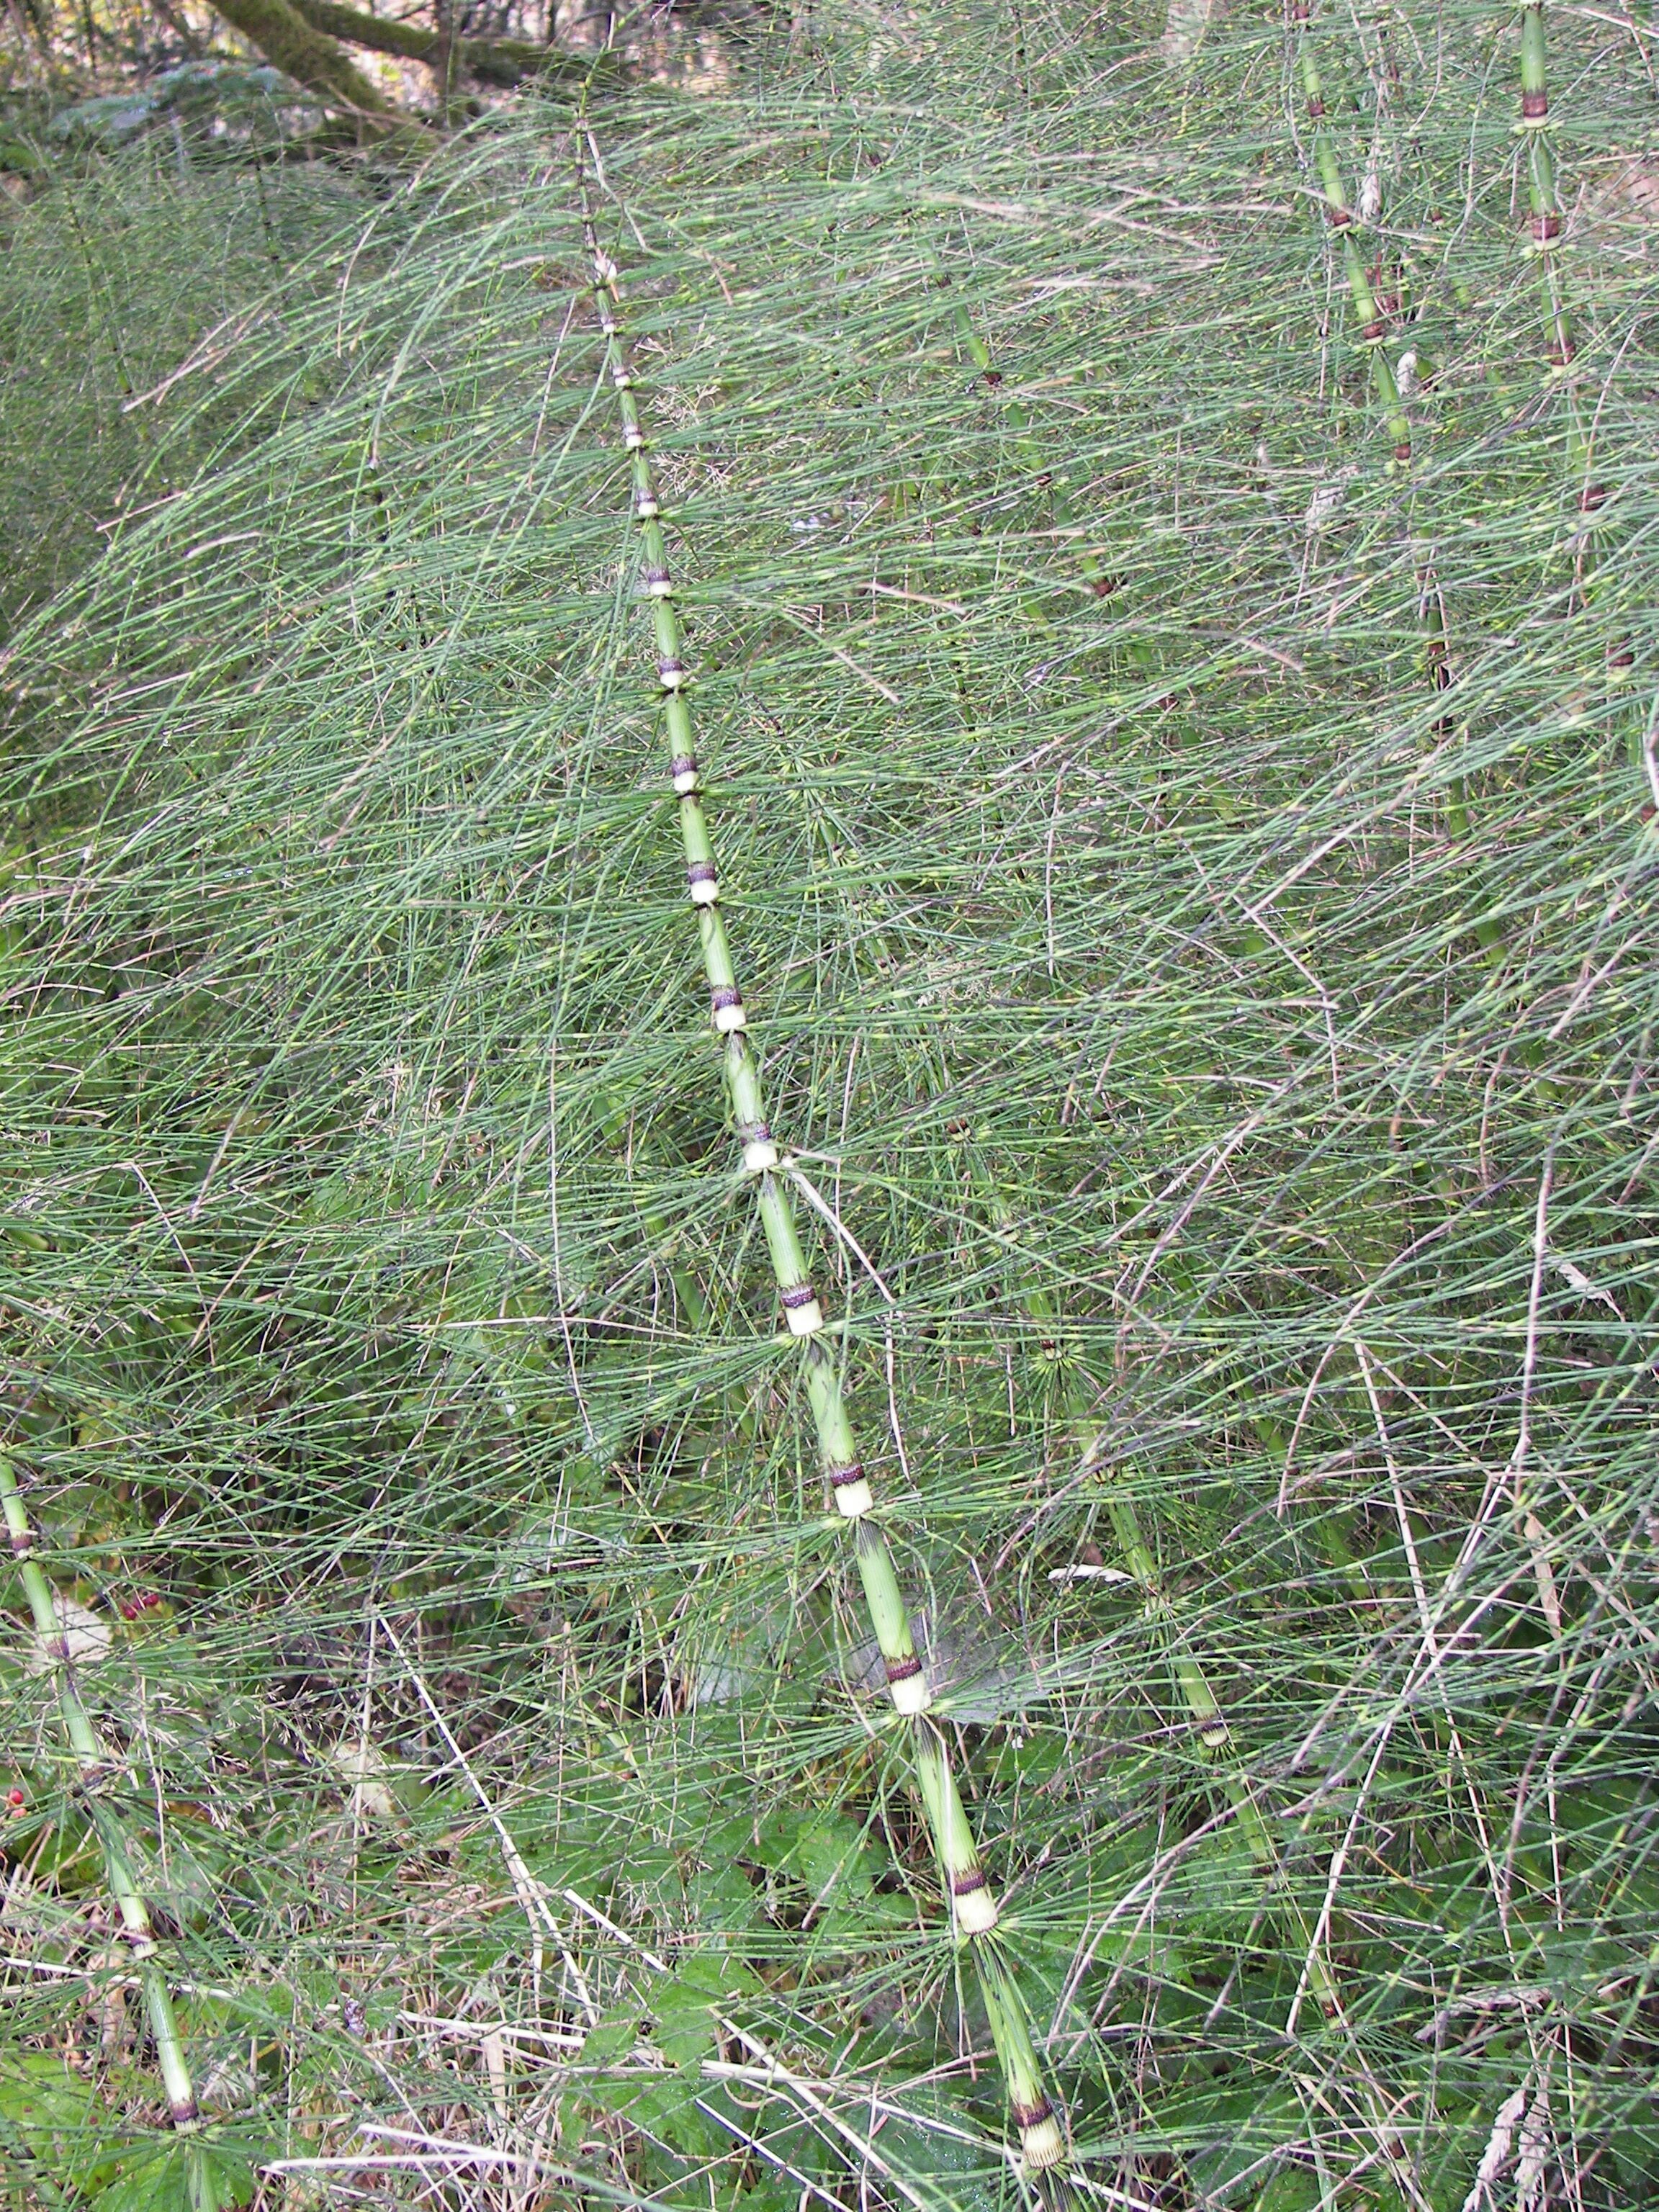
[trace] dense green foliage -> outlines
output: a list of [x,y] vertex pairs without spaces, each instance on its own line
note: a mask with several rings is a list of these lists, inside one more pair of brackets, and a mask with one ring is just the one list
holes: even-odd
[[0,483],[0,635],[84,568],[125,514],[183,481],[220,441],[234,432],[234,414],[213,404],[159,447],[155,426],[170,418],[154,397],[163,385],[196,401],[226,349],[265,313],[273,276],[362,217],[362,200],[319,163],[271,174],[255,164],[219,158],[198,138],[181,154],[170,137],[153,141],[121,162],[64,162],[62,174],[5,221],[9,283],[0,303],[0,430],[9,462]]
[[[1337,234],[1322,217],[1293,40],[1275,17],[1215,24],[1184,68],[1061,15],[817,21],[720,94],[608,99],[595,113],[607,248],[667,502],[726,915],[890,1540],[924,1620],[1008,1948],[1070,2119],[1075,2189],[1103,2205],[1620,2206],[1659,2179],[1654,1791],[1654,264],[1639,216],[1658,184],[1645,48],[1607,17],[1550,19],[1555,141],[1578,353],[1547,362],[1512,18],[1315,17],[1329,141],[1365,228],[1414,453],[1394,462]],[[13,220],[13,357],[50,361],[7,492],[23,581],[7,668],[4,1341],[9,1437],[167,1946],[228,2193],[265,2201],[988,2206],[1022,2200],[970,1983],[960,1973],[722,1109],[676,830],[629,491],[587,291],[568,109],[496,118],[393,191],[150,154],[65,179]],[[18,1625],[0,1659],[9,2006],[0,2146],[19,2203],[162,2203],[161,2111],[47,1678]],[[1194,1669],[1219,1698],[1226,1739],[1194,1726]]]

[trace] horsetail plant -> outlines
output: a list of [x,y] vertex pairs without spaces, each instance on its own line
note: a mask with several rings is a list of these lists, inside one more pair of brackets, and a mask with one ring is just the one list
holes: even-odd
[[[1281,1857],[1250,1781],[1238,1759],[1231,1730],[1201,1661],[1187,1642],[1133,1497],[1114,1474],[1106,1434],[1091,1397],[1086,1377],[1057,1304],[1048,1287],[1025,1274],[1017,1291],[1019,1305],[1036,1328],[1054,1376],[1060,1431],[1080,1472],[1097,1476],[1104,1488],[1107,1513],[1122,1561],[1139,1594],[1144,1620],[1165,1644],[1176,1686],[1202,1753],[1215,1762],[1218,1777],[1255,1866],[1275,1885],[1284,1880]],[[1339,2018],[1343,2008],[1323,1944],[1308,1929],[1292,1903],[1291,1911],[1305,1949],[1307,1985],[1325,2017]],[[1018,1224],[1006,1197],[981,1160],[973,1158],[970,1168],[982,1205],[1005,1248],[1018,1254]]]
[[[1299,67],[1308,116],[1314,127],[1315,160],[1323,189],[1327,219],[1342,235],[1345,269],[1360,342],[1370,351],[1374,380],[1398,465],[1408,468],[1413,457],[1412,437],[1398,376],[1387,354],[1383,303],[1372,290],[1370,275],[1354,235],[1356,216],[1349,203],[1328,127],[1321,76],[1310,30],[1310,0],[1291,0],[1291,20],[1297,29]],[[1417,611],[1429,682],[1437,694],[1445,691],[1452,681],[1443,600],[1430,548],[1416,555]],[[1449,815],[1455,834],[1467,836],[1468,824],[1463,779],[1453,778],[1449,795]],[[1484,950],[1492,951],[1493,925],[1485,918],[1477,924],[1477,934]],[[1437,734],[1449,735],[1453,719],[1443,714],[1436,720]],[[1374,221],[1381,215],[1380,180],[1376,204],[1370,210]]]
[[592,270],[591,289],[630,468],[634,514],[639,526],[644,588],[652,605],[658,681],[686,865],[687,891],[696,916],[727,1101],[740,1146],[741,1174],[751,1184],[789,1338],[797,1345],[823,1474],[841,1517],[851,1526],[854,1558],[893,1710],[908,1738],[912,1774],[938,1859],[955,1937],[969,1952],[1000,2065],[1026,2172],[1063,2196],[1069,2151],[1060,2117],[1047,2092],[1024,2001],[1000,1946],[999,1907],[962,1800],[944,1734],[932,1716],[933,1693],[847,1407],[839,1365],[826,1340],[826,1319],[801,1245],[789,1188],[790,1164],[769,1124],[758,1063],[747,1039],[748,1018],[720,908],[720,890],[686,688],[688,674],[660,505],[619,313],[623,297],[618,266],[599,244],[579,145],[576,166],[584,236]]
[[[1109,1443],[1060,1306],[1042,1283],[1026,1274],[1019,1283],[1018,1303],[1035,1328],[1055,1377],[1060,1429],[1081,1472],[1097,1475],[1105,1487],[1108,1514],[1125,1567],[1136,1587],[1147,1626],[1164,1639],[1175,1681],[1202,1754],[1210,1759],[1251,1858],[1271,1890],[1277,1891],[1302,1959],[1301,1972],[1285,2033],[1293,2036],[1304,1996],[1310,1997],[1322,2017],[1352,2039],[1353,2031],[1321,1926],[1310,1926],[1285,1877],[1285,1864],[1256,1790],[1238,1754],[1231,1730],[1201,1661],[1187,1642],[1134,1502],[1112,1469]],[[1409,2184],[1408,2157],[1395,2119],[1355,2045],[1360,2096],[1381,2159],[1407,2201],[1415,2200]],[[1017,1223],[1004,1195],[981,1161],[970,1156],[970,1170],[986,1211],[1005,1248],[1018,1255]]]
[[1355,234],[1359,218],[1348,198],[1328,123],[1322,79],[1310,29],[1310,0],[1291,0],[1291,20],[1296,29],[1300,76],[1308,117],[1313,126],[1314,161],[1322,191],[1325,216],[1332,229],[1340,234],[1343,265],[1353,310],[1358,343],[1370,355],[1378,402],[1397,466],[1408,467],[1412,459],[1412,435],[1396,371],[1386,351],[1389,323]]
[[1560,284],[1558,251],[1562,232],[1562,217],[1553,151],[1549,140],[1551,124],[1547,85],[1546,15],[1540,0],[1521,9],[1521,114],[1517,130],[1525,141],[1530,240],[1540,258],[1547,317],[1547,343],[1546,359],[1551,366],[1564,372],[1571,367],[1576,353],[1571,316]]
[[119,1817],[101,1793],[118,1769],[102,1746],[76,1680],[72,1653],[50,1583],[36,1556],[35,1538],[11,1458],[0,1452],[0,1507],[41,1651],[53,1675],[63,1729],[76,1772],[80,1802],[98,1838],[106,1882],[134,1960],[173,2128],[185,2141],[186,2194],[193,2212],[210,2212],[241,2202],[245,2194],[195,2138],[204,2124],[151,1910],[133,1871],[132,1853]]
[[[747,642],[723,678],[762,820],[743,897],[729,849],[738,756],[709,763],[706,827],[779,1143],[849,1128],[839,1169],[900,1256],[905,1328],[889,1376],[878,1327],[826,1297],[827,1331],[780,1346],[758,1212],[720,1075],[663,1006],[702,985],[629,481],[560,148],[550,234],[545,110],[457,134],[421,174],[366,202],[350,179],[266,166],[278,232],[315,258],[265,299],[252,185],[216,162],[177,195],[152,146],[100,161],[94,247],[135,264],[124,293],[135,386],[172,374],[196,334],[173,315],[170,270],[241,226],[237,319],[147,418],[161,506],[30,569],[4,668],[7,1351],[73,1486],[60,1502],[12,1447],[46,1574],[68,1620],[71,1524],[90,1544],[166,1542],[191,1635],[143,1653],[163,1698],[168,1900],[230,1861],[210,1930],[176,1945],[138,1735],[80,1653],[204,2110],[250,2088],[281,2151],[265,2194],[1036,2206],[966,1948],[955,1947],[908,1764],[918,1722],[894,1718],[828,1492],[788,1502],[796,1444],[811,1486],[808,1344],[840,1360],[877,1511],[913,1607],[937,1548],[940,1628],[910,1615],[1036,2047],[1066,2094],[1079,2197],[1456,2208],[1472,2192],[1650,2200],[1656,2149],[1641,2006],[1651,1990],[1651,1749],[1626,1658],[1653,1621],[1646,1218],[1654,909],[1587,625],[1547,622],[1583,520],[1565,495],[1565,380],[1543,362],[1539,261],[1501,54],[1500,145],[1487,112],[1490,27],[1477,10],[1413,21],[1434,35],[1379,127],[1358,54],[1376,64],[1375,20],[1314,9],[1335,150],[1373,295],[1468,254],[1437,391],[1404,390],[1413,464],[1386,478],[1382,428],[1285,46],[1307,222],[1263,184],[1259,39],[1242,14],[1171,80],[1126,70],[1098,16],[1048,16],[1030,103],[999,102],[994,9],[946,12],[843,90],[846,14],[720,90],[607,96],[606,168],[665,216],[624,316],[660,495],[720,490],[661,526],[713,746],[692,557]],[[64,1739],[55,1680],[0,1657],[0,1734],[73,1827],[42,1846],[36,1814],[0,1824],[10,1881],[0,2171],[48,2196],[54,2155],[84,2212],[175,2212],[189,2159],[218,2154],[217,2115],[176,2137],[128,1948]],[[1605,476],[1597,410],[1640,438],[1652,399],[1637,174],[1597,194],[1595,295],[1563,250],[1572,367]],[[1606,149],[1646,143],[1640,75],[1589,14],[1547,17],[1563,231],[1575,236],[1568,125]],[[419,1666],[526,1864],[582,1916],[577,1987],[497,1911],[497,1841],[413,1683],[380,1681],[385,1620]],[[86,315],[74,242],[50,190],[21,210],[1,325],[49,352],[48,325]],[[88,1896],[140,2040],[94,2083],[65,2075],[86,2045]],[[1087,540],[1133,597],[1133,638],[1083,611],[1077,653],[1032,635]],[[1595,567],[1596,621],[1652,602],[1651,486],[1620,482],[1620,568]],[[125,480],[125,433],[82,475],[7,486],[10,544]],[[1544,1520],[1556,1594],[1510,1505],[1511,1438],[1573,1508]],[[1018,1218],[1012,1248],[945,1138],[972,1131]],[[1004,382],[987,390],[918,234],[938,248]],[[589,647],[611,657],[647,758],[616,731]],[[820,1290],[836,1254],[779,1164]],[[392,1811],[327,1747],[373,1741]],[[24,399],[46,429],[88,418],[80,392]],[[1063,477],[1082,526],[1068,546],[1040,481]],[[885,1431],[930,1455],[912,1505]],[[1311,1930],[1338,1985],[1330,2017],[1304,1972]],[[588,165],[600,239],[632,235]],[[1451,779],[1469,778],[1468,835],[1449,830]]]
[[[951,313],[962,345],[975,369],[975,379],[999,400],[1004,416],[1015,434],[1016,447],[1038,486],[1047,489],[1057,532],[1069,539],[1076,532],[1075,512],[1065,474],[1047,459],[1037,445],[1029,410],[1018,395],[1004,392],[1004,374],[975,325],[969,308],[931,244],[923,239],[923,252],[938,287],[951,291]],[[1097,550],[1085,544],[1080,548],[1079,562],[1086,585],[1096,598],[1109,598],[1118,590],[1117,580],[1103,565]]]
[[[1542,0],[1533,0],[1521,10],[1521,114],[1516,128],[1525,144],[1530,251],[1538,257],[1545,321],[1545,363],[1565,385],[1567,479],[1579,514],[1587,519],[1577,551],[1579,572],[1576,590],[1583,597],[1583,572],[1589,558],[1590,518],[1606,503],[1607,487],[1591,480],[1593,438],[1584,422],[1581,391],[1573,370],[1577,348],[1560,268],[1563,216],[1554,151],[1551,143],[1552,119],[1548,95],[1546,15]],[[1627,643],[1620,642],[1609,649],[1609,670],[1622,674],[1633,661]]]

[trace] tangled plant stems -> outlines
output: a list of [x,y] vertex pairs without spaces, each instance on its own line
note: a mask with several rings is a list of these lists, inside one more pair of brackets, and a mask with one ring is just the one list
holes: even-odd
[[[1279,27],[1235,11],[1182,83],[1107,50],[1095,10],[1049,53],[1017,117],[963,96],[996,82],[991,11],[933,11],[927,39],[866,69],[853,10],[763,85],[608,104],[600,237],[627,264],[686,698],[720,785],[699,812],[749,1048],[804,1173],[832,1158],[831,1243],[781,1157],[830,1328],[773,1347],[761,1176],[730,1173],[729,1104],[655,763],[669,696],[642,658],[644,529],[617,511],[623,469],[567,161],[550,184],[544,117],[458,139],[405,195],[345,194],[348,234],[150,417],[154,474],[106,550],[17,645],[18,724],[0,769],[25,830],[6,855],[5,1224],[52,1224],[52,1249],[11,1252],[5,1345],[47,1563],[165,1556],[167,1613],[134,1656],[153,1687],[145,1767],[161,1778],[172,1915],[191,1914],[189,1991],[171,1984],[204,2111],[255,2073],[258,2117],[287,2162],[361,2162],[350,2188],[413,2196],[420,2112],[459,2190],[559,2152],[537,2188],[704,2212],[793,2212],[811,2201],[1009,2211],[1018,2154],[968,1948],[945,1930],[939,1866],[907,1771],[942,1723],[974,1856],[996,1878],[1032,2043],[1064,2088],[1074,2184],[1101,2202],[1273,2211],[1520,2197],[1539,2185],[1583,2212],[1648,2203],[1659,2186],[1653,2112],[1653,851],[1589,623],[1541,586],[1565,565],[1564,391],[1541,376],[1510,16],[1392,17],[1413,76],[1391,114],[1389,209],[1374,226],[1344,18],[1315,19],[1367,274],[1378,236],[1408,256],[1431,385],[1409,476],[1387,467],[1340,238],[1290,219]],[[1574,368],[1591,399],[1622,556],[1594,578],[1646,659],[1655,605],[1650,242],[1620,191],[1652,173],[1652,99],[1638,49],[1601,9],[1550,17],[1550,70],[1572,87]],[[55,1873],[10,1841],[3,2009],[61,2085],[108,1895],[94,1836]],[[820,1504],[813,1394],[905,1489],[881,1512],[933,1710],[892,1719],[854,1571],[855,1530]],[[600,2022],[516,1914],[498,1838],[434,1719],[364,1628],[391,1623],[562,1924]],[[1121,587],[1072,587],[1042,474],[1063,473]],[[57,1741],[53,1686],[0,1650],[0,1738]],[[917,250],[924,218],[1006,377],[963,397],[975,363]],[[153,2060],[104,2069],[112,2122],[173,2148]],[[1457,682],[1418,681],[1411,610],[1426,570],[1441,580]],[[890,1369],[836,1278],[867,1251],[893,1298]],[[17,214],[33,263],[79,268],[46,198]],[[1016,1255],[961,1157],[970,1129],[1021,1223]],[[1504,1474],[1522,1442],[1551,1601]],[[1304,1981],[1312,1933],[1340,1985],[1334,2018]],[[129,352],[147,390],[197,343]],[[147,1883],[152,1825],[109,1784]],[[1252,1840],[1229,1770],[1255,1791],[1278,1870]],[[1474,832],[1449,834],[1448,785],[1468,776]],[[279,228],[306,174],[267,172]]]
[[661,510],[619,311],[623,297],[617,265],[599,244],[580,150],[577,177],[595,304],[629,466],[642,557],[641,578],[651,605],[672,785],[678,801],[690,899],[696,915],[727,1100],[741,1150],[741,1173],[751,1182],[788,1334],[800,1346],[801,1368],[818,1444],[822,1471],[841,1516],[852,1525],[854,1553],[895,1714],[908,1735],[911,1767],[940,1869],[956,1937],[969,1947],[1001,2067],[1026,2170],[1061,2191],[1068,2152],[1062,2123],[1045,2087],[1024,2001],[1000,1948],[999,1907],[966,1814],[942,1729],[930,1716],[932,1691],[844,1400],[842,1375],[801,1245],[787,1182],[787,1162],[769,1123],[758,1065],[747,1038],[748,1022],[720,902],[720,885],[686,688],[688,675]]

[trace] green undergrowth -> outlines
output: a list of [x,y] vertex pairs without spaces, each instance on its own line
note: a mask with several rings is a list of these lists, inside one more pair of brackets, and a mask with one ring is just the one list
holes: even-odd
[[321,250],[335,234],[355,237],[364,192],[319,161],[278,167],[227,155],[192,118],[189,132],[174,114],[174,135],[158,137],[116,160],[72,161],[52,138],[17,149],[31,180],[25,198],[0,212],[0,243],[8,279],[0,297],[0,435],[8,459],[0,483],[0,641],[83,569],[127,515],[177,489],[235,428],[235,415],[192,408],[190,430],[168,435],[183,400],[200,400],[223,362],[271,310],[271,295],[303,262],[309,289],[327,280]]
[[[1476,10],[1316,19],[1333,138],[1357,194],[1374,142],[1387,205],[1365,248],[1396,270],[1392,355],[1411,349],[1407,469],[1355,343],[1338,246],[1299,164],[1295,54],[1279,22],[1218,20],[1183,71],[1079,19],[927,14],[801,32],[760,79],[688,102],[639,94],[592,119],[604,246],[622,269],[639,400],[654,442],[720,863],[722,902],[780,1137],[811,1187],[798,1207],[972,1813],[1003,1899],[1005,1946],[1068,2116],[1079,2201],[1171,2208],[1624,2206],[1650,2197],[1655,2136],[1654,476],[1651,249],[1642,212],[1659,176],[1641,42],[1611,17],[1549,23],[1557,155],[1569,210],[1573,374],[1553,374],[1527,246],[1514,21]],[[259,2168],[261,2202],[964,2207],[1021,2203],[985,2019],[943,1928],[936,1877],[722,1109],[659,728],[624,459],[587,293],[566,108],[491,119],[395,195],[363,192],[347,238],[275,271],[198,374],[146,415],[96,556],[21,630],[7,665],[6,1022],[3,1037],[9,1431],[123,1810],[167,1936],[185,2039],[232,2196]],[[19,1597],[1,1675],[8,1999],[0,2149],[19,2203],[142,2188],[162,2106]],[[153,299],[147,375],[215,319],[193,298],[187,329]],[[1582,394],[1599,496],[1582,503],[1567,410]],[[1194,1726],[1195,1662],[1224,1710],[1224,1742]]]

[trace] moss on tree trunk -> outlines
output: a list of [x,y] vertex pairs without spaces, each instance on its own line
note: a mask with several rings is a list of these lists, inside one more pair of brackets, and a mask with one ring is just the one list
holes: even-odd
[[[309,25],[330,38],[437,67],[442,58],[441,35],[438,29],[414,22],[382,18],[334,0],[292,0],[293,9]],[[461,39],[455,46],[459,70],[485,82],[510,86],[540,70],[589,66],[587,57],[578,61],[554,48],[516,40]]]
[[287,0],[214,0],[218,11],[231,26],[252,41],[269,61],[298,82],[336,105],[342,105],[365,115],[392,120],[398,112],[379,88],[356,68],[336,40],[304,16]]
[[332,0],[292,0],[294,11],[316,30],[337,40],[343,40],[404,58],[423,61],[429,58],[439,40],[436,31],[422,24],[379,17],[358,9],[332,3]]

